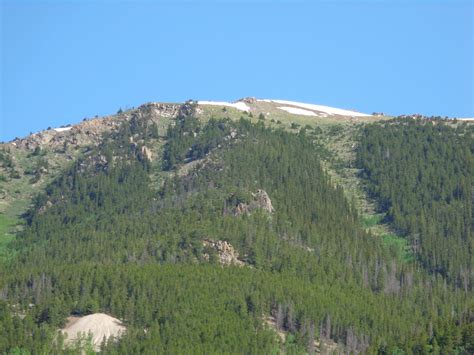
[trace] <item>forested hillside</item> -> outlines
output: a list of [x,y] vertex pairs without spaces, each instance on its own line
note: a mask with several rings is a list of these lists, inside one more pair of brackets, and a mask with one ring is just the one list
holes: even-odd
[[363,176],[366,180],[368,191],[378,202],[380,210],[386,213],[386,220],[407,238],[420,264],[431,273],[440,274],[451,283],[467,292],[472,290],[474,283],[473,258],[474,246],[474,216],[472,207],[474,199],[474,152],[473,127],[462,123],[455,129],[443,124],[425,120],[404,119],[382,124],[369,125],[363,131],[356,164],[363,170]]
[[[191,113],[180,115],[167,130],[161,159],[150,160],[144,147],[157,137],[157,130],[143,118],[123,123],[119,130],[107,134],[93,153],[72,163],[37,199],[25,217],[27,226],[11,246],[15,257],[5,261],[0,270],[0,352],[51,353],[66,352],[56,331],[70,314],[81,315],[101,311],[122,319],[129,329],[121,341],[102,344],[103,353],[142,353],[313,353],[321,350],[329,339],[341,345],[345,352],[393,354],[409,353],[468,353],[474,351],[472,276],[472,139],[466,126],[454,131],[435,126],[403,122],[365,128],[357,162],[364,170],[374,197],[379,199],[388,219],[412,241],[416,241],[418,259],[410,263],[400,259],[396,251],[362,228],[357,210],[321,166],[317,137],[310,128],[293,133],[245,120],[211,119],[204,124]],[[205,246],[204,240],[226,240],[237,249],[244,266],[221,266],[214,251]],[[245,210],[260,189],[269,195],[274,210],[259,208]],[[277,329],[288,334],[284,343],[263,319],[273,315]],[[445,234],[427,233],[432,228]]]

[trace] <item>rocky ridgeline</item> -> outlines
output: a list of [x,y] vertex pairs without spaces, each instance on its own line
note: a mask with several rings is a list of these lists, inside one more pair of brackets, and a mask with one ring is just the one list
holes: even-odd
[[233,212],[234,216],[238,216],[244,214],[248,214],[257,209],[260,209],[269,213],[275,212],[272,202],[269,196],[266,191],[260,189],[255,193],[251,194],[254,200],[249,203],[245,203],[241,202],[235,207]]
[[[229,242],[222,240],[214,241],[206,238],[203,242],[203,246],[209,248],[213,249],[217,254],[219,259],[219,263],[223,265],[231,265],[244,266],[245,264],[243,261],[239,260],[239,254]],[[210,257],[209,253],[204,253],[203,256],[205,260],[209,261]]]
[[190,109],[187,105],[156,103],[147,103],[135,109],[124,112],[114,115],[91,119],[85,119],[81,122],[77,124],[54,129],[50,128],[30,135],[24,138],[17,138],[10,142],[2,144],[6,146],[30,151],[34,151],[37,147],[50,149],[55,152],[59,153],[64,152],[69,148],[74,147],[78,147],[97,144],[101,141],[103,133],[116,130],[124,121],[128,121],[133,117],[140,119],[145,119],[156,122],[164,118],[174,118],[182,111],[186,111]]
[[43,148],[48,148],[56,152],[63,152],[67,146],[84,146],[92,144],[99,144],[103,132],[115,130],[124,119],[118,114],[117,116],[109,116],[95,119],[87,120],[75,125],[58,129],[49,129],[32,134],[24,138],[17,138],[8,144],[16,148],[21,149],[34,151],[38,147]]
[[157,123],[164,118],[168,118],[168,119],[176,117],[183,112],[187,112],[188,108],[187,104],[178,104],[156,103],[153,102],[142,105],[135,110],[129,111],[121,115],[126,115],[128,121],[131,117],[135,117],[137,119],[145,119]]

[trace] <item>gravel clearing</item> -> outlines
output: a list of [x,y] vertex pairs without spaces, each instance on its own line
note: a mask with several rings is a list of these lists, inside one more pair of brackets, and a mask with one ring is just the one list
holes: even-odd
[[69,317],[66,326],[61,330],[67,337],[64,344],[72,344],[82,335],[88,336],[89,332],[92,336],[92,342],[95,351],[100,351],[100,346],[105,337],[107,341],[110,337],[119,338],[126,330],[126,328],[121,321],[106,314],[102,313],[98,313],[80,317]]

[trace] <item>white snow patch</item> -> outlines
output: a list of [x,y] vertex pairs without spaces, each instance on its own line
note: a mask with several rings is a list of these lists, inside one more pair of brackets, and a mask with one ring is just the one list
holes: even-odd
[[82,335],[88,336],[89,332],[92,336],[92,342],[95,351],[99,351],[102,341],[111,337],[118,338],[126,331],[126,328],[121,321],[106,314],[102,313],[96,313],[81,317],[68,317],[68,324],[61,330],[67,337],[64,344],[72,344]]
[[474,121],[474,117],[472,118],[456,118],[456,120],[469,121]]
[[264,102],[275,103],[300,107],[305,109],[312,110],[334,115],[353,116],[359,116],[357,117],[366,116],[370,116],[372,115],[354,111],[335,108],[327,106],[296,102],[284,100],[276,100],[265,99],[259,100]]
[[58,132],[62,132],[67,131],[73,128],[70,126],[68,127],[64,127],[54,128],[54,131]]
[[250,109],[246,104],[246,103],[239,101],[240,102],[231,103],[227,102],[209,101],[198,101],[198,104],[201,105],[208,105],[223,106],[232,107],[242,111],[249,111]]
[[318,116],[315,112],[299,108],[286,106],[280,106],[282,107],[277,107],[278,109],[283,110],[292,114],[302,115],[309,116]]

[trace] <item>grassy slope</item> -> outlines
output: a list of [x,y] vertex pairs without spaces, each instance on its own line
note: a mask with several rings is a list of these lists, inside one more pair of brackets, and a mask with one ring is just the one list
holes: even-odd
[[[32,199],[50,183],[64,167],[72,161],[66,158],[66,154],[52,152],[46,149],[40,156],[34,156],[28,151],[21,149],[10,149],[11,154],[14,164],[14,168],[19,174],[17,178],[8,177],[6,181],[0,182],[0,189],[2,192],[2,199],[0,199],[0,260],[7,258],[11,255],[8,249],[8,245],[14,238],[17,233],[22,230],[23,226],[22,216],[30,207],[32,203]],[[40,179],[33,184],[34,174],[30,173],[35,167],[39,159],[45,159],[48,163],[47,172],[41,174]],[[75,159],[82,154],[82,150],[76,150],[73,155]],[[8,176],[7,172],[3,170],[4,176]]]
[[329,158],[325,160],[325,166],[336,184],[342,185],[348,198],[354,202],[361,216],[361,224],[374,235],[381,238],[386,246],[396,252],[400,259],[406,262],[410,262],[413,258],[411,251],[405,239],[397,235],[395,231],[387,224],[383,222],[383,214],[379,214],[376,207],[376,202],[370,199],[367,194],[362,182],[359,177],[359,170],[354,167],[355,153],[357,146],[357,135],[363,124],[359,123],[355,123],[351,124],[346,122],[333,126],[327,126],[321,135],[321,141],[326,150],[331,154]]
[[10,252],[8,247],[9,243],[13,240],[15,235],[18,223],[20,222],[19,219],[10,217],[4,214],[0,214],[0,260],[6,260],[12,256]]

